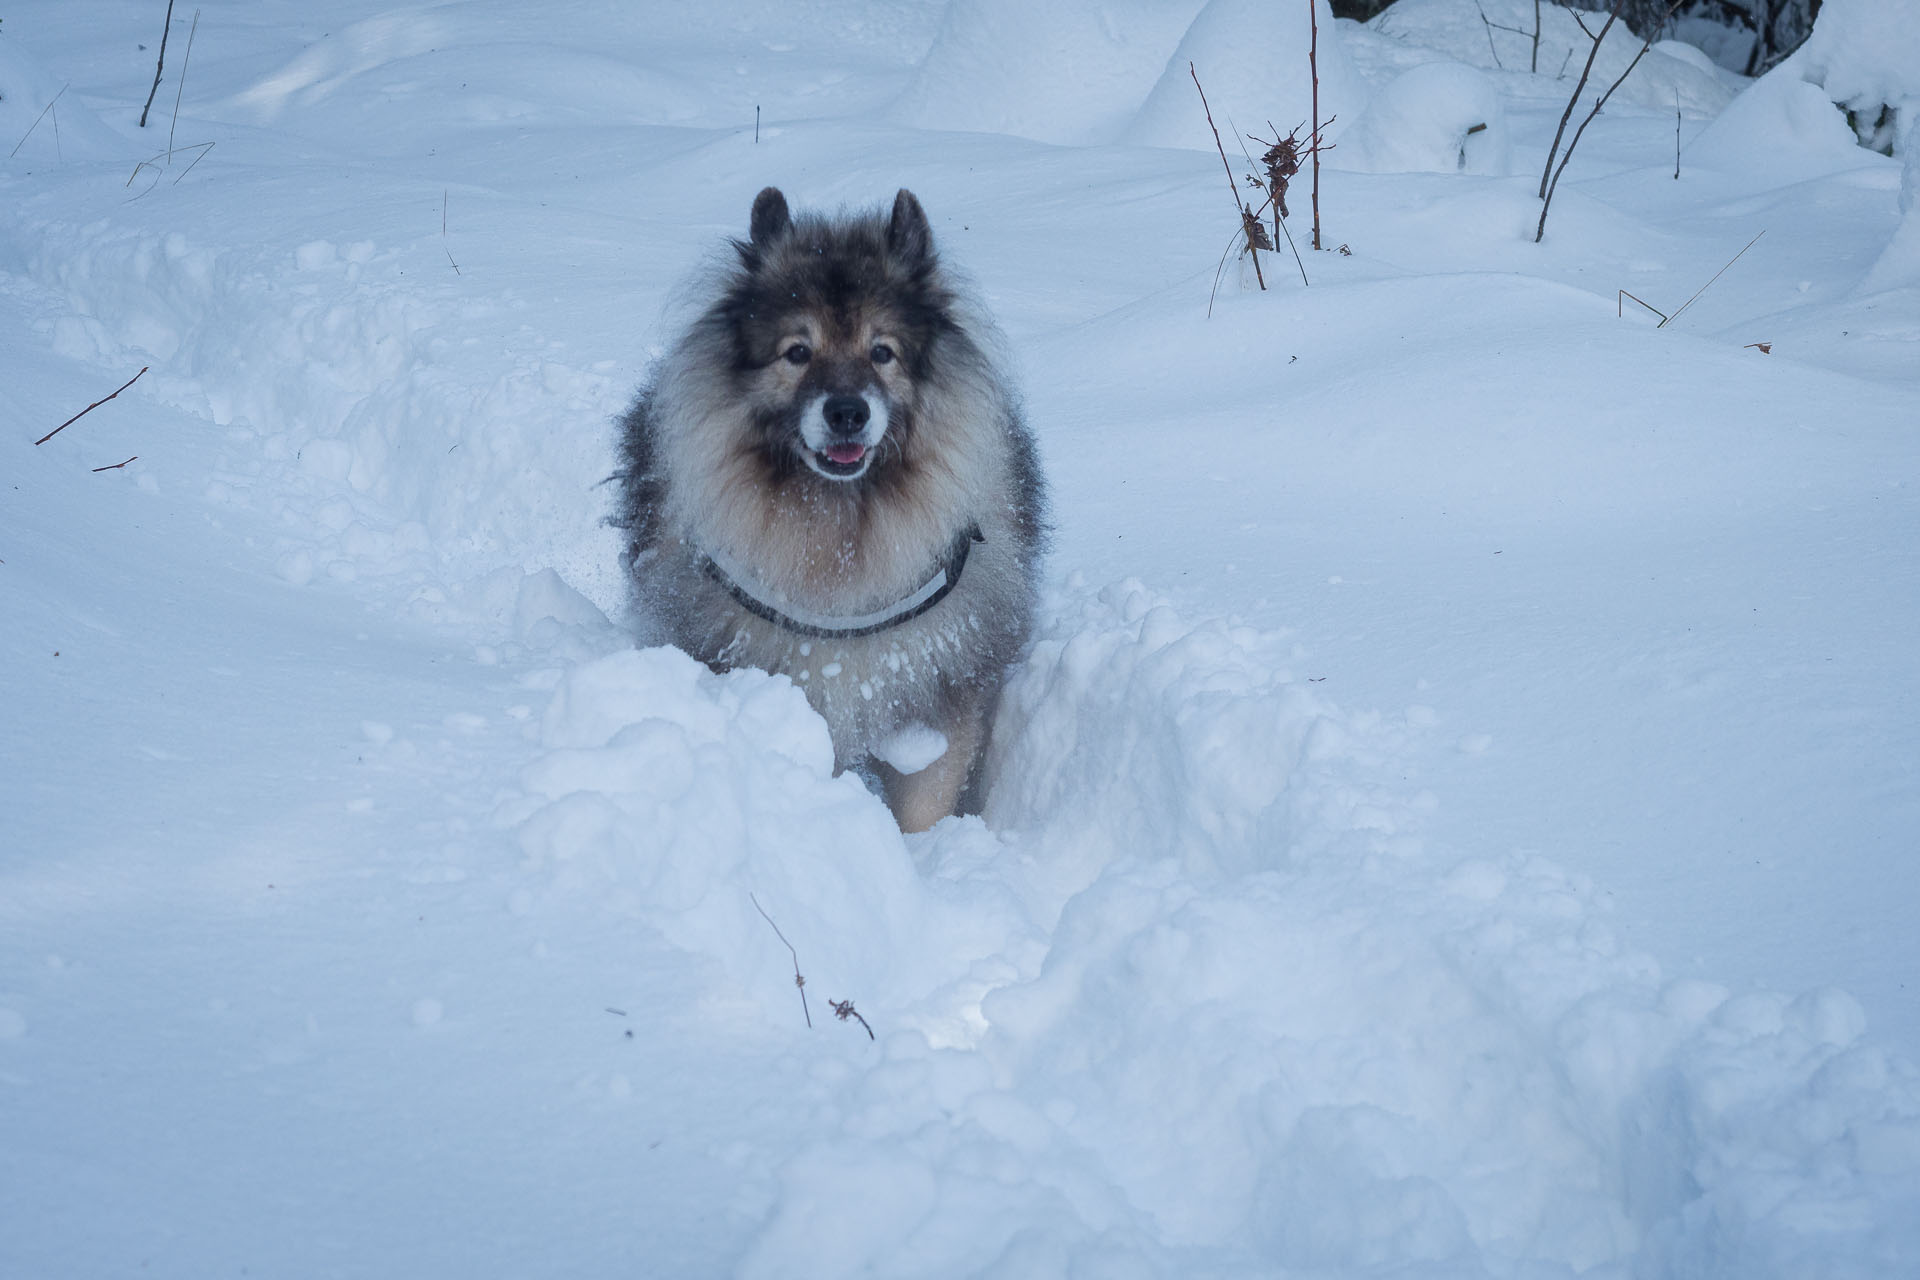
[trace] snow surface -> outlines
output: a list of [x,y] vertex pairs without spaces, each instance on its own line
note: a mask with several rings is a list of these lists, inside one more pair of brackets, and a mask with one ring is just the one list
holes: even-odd
[[[0,735],[0,1276],[404,1275],[1881,1277],[1920,1274],[1920,1018],[1913,997],[1920,786],[1920,264],[1914,163],[1861,150],[1825,92],[1878,54],[1827,34],[1824,89],[1787,65],[1742,95],[1690,58],[1653,52],[1581,142],[1538,246],[1532,190],[1571,81],[1528,73],[1468,0],[1404,0],[1370,25],[1322,23],[1322,63],[1350,77],[1320,197],[1329,250],[1209,294],[1232,221],[1185,59],[1229,102],[1255,82],[1232,5],[560,4],[204,1],[189,63],[177,12],[154,125],[133,127],[153,74],[154,5],[15,3],[0,30],[0,290],[0,661],[8,673]],[[1003,701],[986,815],[903,838],[788,682],[634,645],[605,514],[614,416],[695,295],[682,285],[770,181],[806,205],[872,204],[909,185],[1012,338],[1057,501],[1058,538],[1038,635]],[[1275,24],[1274,105],[1231,106],[1239,131],[1294,123],[1300,34]],[[1467,115],[1486,113],[1505,160],[1461,158]],[[1767,233],[1666,328],[1617,292],[1674,312],[1759,232]],[[32,441],[147,366],[140,380],[39,447]]]

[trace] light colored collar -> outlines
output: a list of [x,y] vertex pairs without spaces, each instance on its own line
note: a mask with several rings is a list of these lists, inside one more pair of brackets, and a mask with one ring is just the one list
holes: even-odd
[[888,630],[922,615],[937,605],[957,586],[973,543],[985,541],[976,524],[959,533],[928,579],[909,595],[873,612],[857,615],[818,614],[786,604],[775,605],[747,572],[723,552],[700,549],[700,569],[724,589],[743,608],[758,617],[796,635],[827,639],[860,637]]

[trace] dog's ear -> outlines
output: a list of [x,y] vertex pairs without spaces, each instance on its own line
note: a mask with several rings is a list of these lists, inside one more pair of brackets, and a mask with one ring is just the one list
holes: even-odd
[[910,191],[902,188],[895,198],[888,233],[888,247],[893,254],[907,262],[916,264],[929,261],[933,258],[932,233],[928,219],[920,203]]
[[750,222],[750,237],[752,245],[765,247],[789,231],[792,225],[788,204],[782,192],[777,188],[770,186],[760,192],[753,203]]

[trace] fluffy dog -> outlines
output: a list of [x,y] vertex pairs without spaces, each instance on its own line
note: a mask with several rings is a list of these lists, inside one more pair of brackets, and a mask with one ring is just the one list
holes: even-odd
[[996,332],[956,288],[937,257],[927,216],[911,192],[900,190],[889,213],[793,216],[781,191],[767,187],[753,202],[748,240],[732,242],[738,259],[717,283],[713,300],[663,358],[622,420],[621,523],[632,532],[628,560],[639,609],[670,641],[719,670],[744,665],[791,676],[829,725],[839,770],[856,768],[879,784],[901,828],[916,832],[955,812],[976,812],[984,797],[981,764],[1004,672],[1029,636],[1046,525],[1044,484],[1014,394],[993,356]]

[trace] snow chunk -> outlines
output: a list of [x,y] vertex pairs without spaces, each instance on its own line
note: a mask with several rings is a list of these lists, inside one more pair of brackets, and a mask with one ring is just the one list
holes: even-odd
[[1505,114],[1497,88],[1487,75],[1457,62],[1433,62],[1407,70],[1377,95],[1340,139],[1336,155],[1341,166],[1365,172],[1464,172],[1492,176],[1504,176],[1510,169],[1511,146]]
[[949,744],[947,737],[937,729],[921,724],[912,724],[904,727],[870,751],[874,757],[904,774],[918,773],[946,754]]

